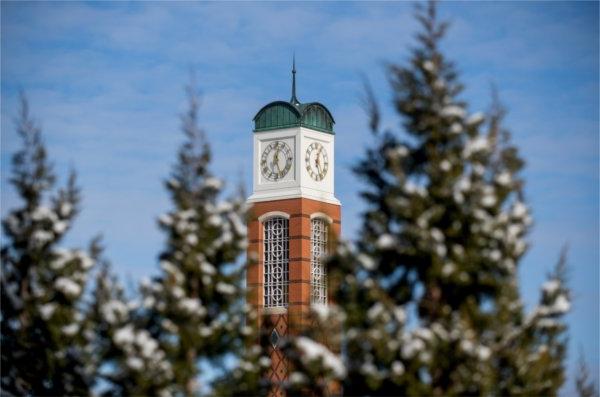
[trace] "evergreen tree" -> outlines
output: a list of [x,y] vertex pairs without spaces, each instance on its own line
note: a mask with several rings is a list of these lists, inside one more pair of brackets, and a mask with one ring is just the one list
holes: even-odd
[[171,363],[167,360],[165,351],[161,349],[157,340],[144,328],[145,319],[140,311],[138,302],[128,300],[121,286],[115,276],[111,274],[108,264],[104,264],[97,275],[92,308],[90,312],[90,320],[95,325],[94,356],[97,361],[97,377],[108,383],[106,388],[98,391],[103,395],[118,396],[128,396],[135,395],[154,396],[169,395],[173,372]]
[[23,203],[9,213],[2,223],[6,242],[2,247],[1,298],[2,390],[17,395],[87,395],[93,383],[94,368],[89,343],[93,336],[92,325],[87,322],[83,297],[88,275],[98,254],[98,244],[92,243],[88,251],[59,248],[60,243],[77,215],[80,199],[73,172],[65,188],[54,191],[55,175],[48,160],[40,129],[31,118],[27,101],[22,94],[20,112],[17,122],[17,131],[24,145],[13,157],[11,182]]
[[211,152],[204,133],[198,126],[199,99],[193,81],[187,88],[189,109],[182,117],[182,127],[186,140],[179,150],[178,159],[171,177],[166,183],[175,209],[160,217],[159,224],[167,235],[166,247],[160,255],[161,274],[143,287],[143,307],[147,321],[145,327],[153,338],[157,339],[172,369],[171,389],[174,393],[192,395],[199,392],[198,379],[199,375],[198,364],[200,359],[210,359],[216,365],[225,354],[242,348],[239,334],[248,334],[252,331],[244,323],[239,269],[235,262],[246,247],[246,228],[244,220],[244,203],[242,197],[219,201],[218,197],[223,187],[222,182],[211,174],[208,167],[211,159]]
[[578,373],[575,380],[577,392],[579,397],[598,397],[599,394],[597,388],[596,384],[590,379],[590,375],[588,367],[586,363],[582,352],[580,352],[580,356],[578,366]]
[[245,305],[242,310],[245,320],[245,325],[242,332],[238,335],[238,342],[240,342],[232,352],[232,356],[235,360],[233,368],[225,373],[214,382],[213,387],[213,395],[218,396],[262,396],[267,395],[273,386],[268,379],[268,373],[271,366],[271,361],[266,352],[261,346],[268,346],[269,340],[269,335],[263,330],[259,330],[253,325],[257,323],[257,313],[249,305]]
[[[364,311],[367,321],[379,326],[366,328],[366,334],[360,333],[355,347],[349,338],[349,356],[356,348],[360,376],[346,378],[350,390],[377,389],[377,393],[388,394],[393,390],[402,394],[450,395],[473,394],[519,394],[542,395],[555,394],[563,381],[564,329],[561,318],[569,308],[569,297],[560,268],[550,282],[554,290],[545,285],[541,305],[525,318],[519,298],[517,267],[527,247],[525,237],[531,221],[522,193],[523,182],[519,175],[523,163],[502,124],[504,112],[496,99],[487,115],[479,113],[468,115],[467,104],[458,98],[463,88],[452,63],[445,58],[439,46],[448,25],[437,21],[435,4],[430,3],[428,7],[418,10],[417,17],[422,26],[408,66],[390,66],[390,79],[394,92],[394,106],[403,119],[405,135],[384,132],[356,170],[370,188],[362,194],[368,203],[357,259],[364,270],[364,278],[355,282],[373,304]],[[514,334],[519,360],[504,360],[507,347],[505,337]],[[414,327],[402,326],[407,313],[413,315]],[[538,349],[549,349],[544,359],[531,357]],[[384,338],[390,328],[397,331],[396,338]]]
[[566,250],[564,250],[554,270],[543,285],[539,302],[532,312],[523,317],[522,304],[516,299],[507,299],[508,305],[504,305],[498,312],[503,319],[499,322],[500,330],[494,356],[498,383],[497,388],[498,394],[507,395],[557,395],[565,379],[564,361],[566,354],[567,339],[565,335],[566,327],[562,318],[570,309],[570,292],[566,287]]
[[291,370],[287,381],[282,385],[284,390],[291,396],[300,395],[329,396],[342,394],[341,381],[346,375],[346,367],[340,355],[342,331],[341,326],[345,316],[338,305],[331,303],[327,306],[323,305],[313,305],[309,318],[310,326],[298,337],[293,336],[284,340],[282,344],[282,350],[289,361]]
[[[368,188],[361,194],[367,204],[360,240],[355,247],[341,246],[328,265],[331,270],[332,289],[344,315],[343,355],[346,374],[342,381],[345,395],[555,395],[564,380],[563,362],[566,346],[564,315],[570,308],[569,292],[564,283],[564,259],[543,287],[540,305],[526,316],[519,295],[517,273],[519,263],[527,248],[526,235],[532,220],[522,194],[523,181],[519,175],[523,163],[502,124],[504,112],[496,97],[488,113],[469,114],[466,103],[459,98],[463,88],[453,64],[446,59],[439,47],[448,25],[437,20],[435,3],[418,7],[416,16],[422,27],[407,66],[390,65],[389,76],[394,96],[393,105],[403,121],[404,133],[379,130],[379,112],[372,94],[367,97],[375,143],[355,169]],[[306,386],[317,395],[325,394],[318,384],[309,381]],[[301,346],[295,346],[298,357],[303,357]]]

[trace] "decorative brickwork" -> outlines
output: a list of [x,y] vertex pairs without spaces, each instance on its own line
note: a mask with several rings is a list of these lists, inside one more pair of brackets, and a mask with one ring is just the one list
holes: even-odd
[[[309,326],[309,312],[314,289],[311,283],[314,277],[315,251],[313,247],[316,242],[318,247],[316,255],[320,255],[330,236],[323,235],[323,226],[327,226],[327,230],[335,236],[339,236],[341,223],[341,207],[337,205],[304,198],[296,198],[252,203],[248,227],[249,231],[248,257],[250,261],[247,274],[248,302],[259,313],[257,326],[270,336],[275,329],[276,333],[272,340],[299,333],[304,326]],[[265,289],[265,282],[272,283],[273,265],[275,259],[272,254],[274,249],[280,250],[285,248],[274,248],[275,241],[282,242],[281,235],[272,240],[269,232],[273,226],[269,219],[275,219],[283,227],[283,219],[287,220],[288,234],[288,283],[287,306],[274,304],[275,300],[264,294],[271,290],[269,285]],[[264,347],[269,351],[272,363],[269,379],[279,382],[285,380],[288,374],[288,366],[287,361],[276,344]],[[327,302],[326,285],[317,285],[321,294],[320,299],[321,304]],[[282,390],[275,388],[271,391],[270,396],[283,396]],[[319,235],[316,241],[312,237],[316,223]],[[322,267],[317,274],[324,275]],[[265,268],[269,273],[265,279]]]
[[270,396],[275,397],[285,396],[283,390],[276,385],[279,384],[285,380],[288,374],[288,363],[279,347],[281,338],[285,338],[288,334],[287,315],[283,314],[279,315],[271,315],[266,323],[268,330],[264,330],[278,336],[276,338],[272,338],[271,345],[265,347],[269,353],[272,363],[270,371],[268,375],[270,381],[272,381],[275,385],[270,392]]

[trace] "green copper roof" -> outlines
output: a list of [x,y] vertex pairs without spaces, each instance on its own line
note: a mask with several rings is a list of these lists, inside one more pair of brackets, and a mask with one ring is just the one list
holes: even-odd
[[333,125],[335,122],[332,115],[326,107],[320,103],[314,102],[304,104],[300,103],[296,96],[296,79],[295,58],[294,60],[292,72],[293,77],[292,86],[292,96],[290,102],[280,101],[275,101],[268,104],[259,110],[253,119],[255,123],[255,132],[299,126],[333,134]]

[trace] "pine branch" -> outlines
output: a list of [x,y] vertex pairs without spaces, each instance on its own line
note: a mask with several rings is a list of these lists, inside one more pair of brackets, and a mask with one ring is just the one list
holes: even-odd
[[585,360],[582,349],[581,351],[580,349],[578,367],[578,372],[575,380],[577,392],[579,397],[598,397],[599,395],[597,387],[594,381],[590,378],[590,374],[589,369]]

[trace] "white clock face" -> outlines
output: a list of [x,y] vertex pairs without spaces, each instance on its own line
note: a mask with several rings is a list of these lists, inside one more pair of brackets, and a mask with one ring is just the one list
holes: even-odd
[[277,181],[283,178],[289,171],[292,165],[293,159],[292,151],[286,143],[282,141],[275,141],[266,146],[262,154],[260,164],[262,175],[270,181]]
[[326,176],[328,168],[328,158],[327,153],[324,147],[320,143],[314,142],[309,145],[307,149],[305,159],[306,169],[311,178],[317,181],[321,181]]

